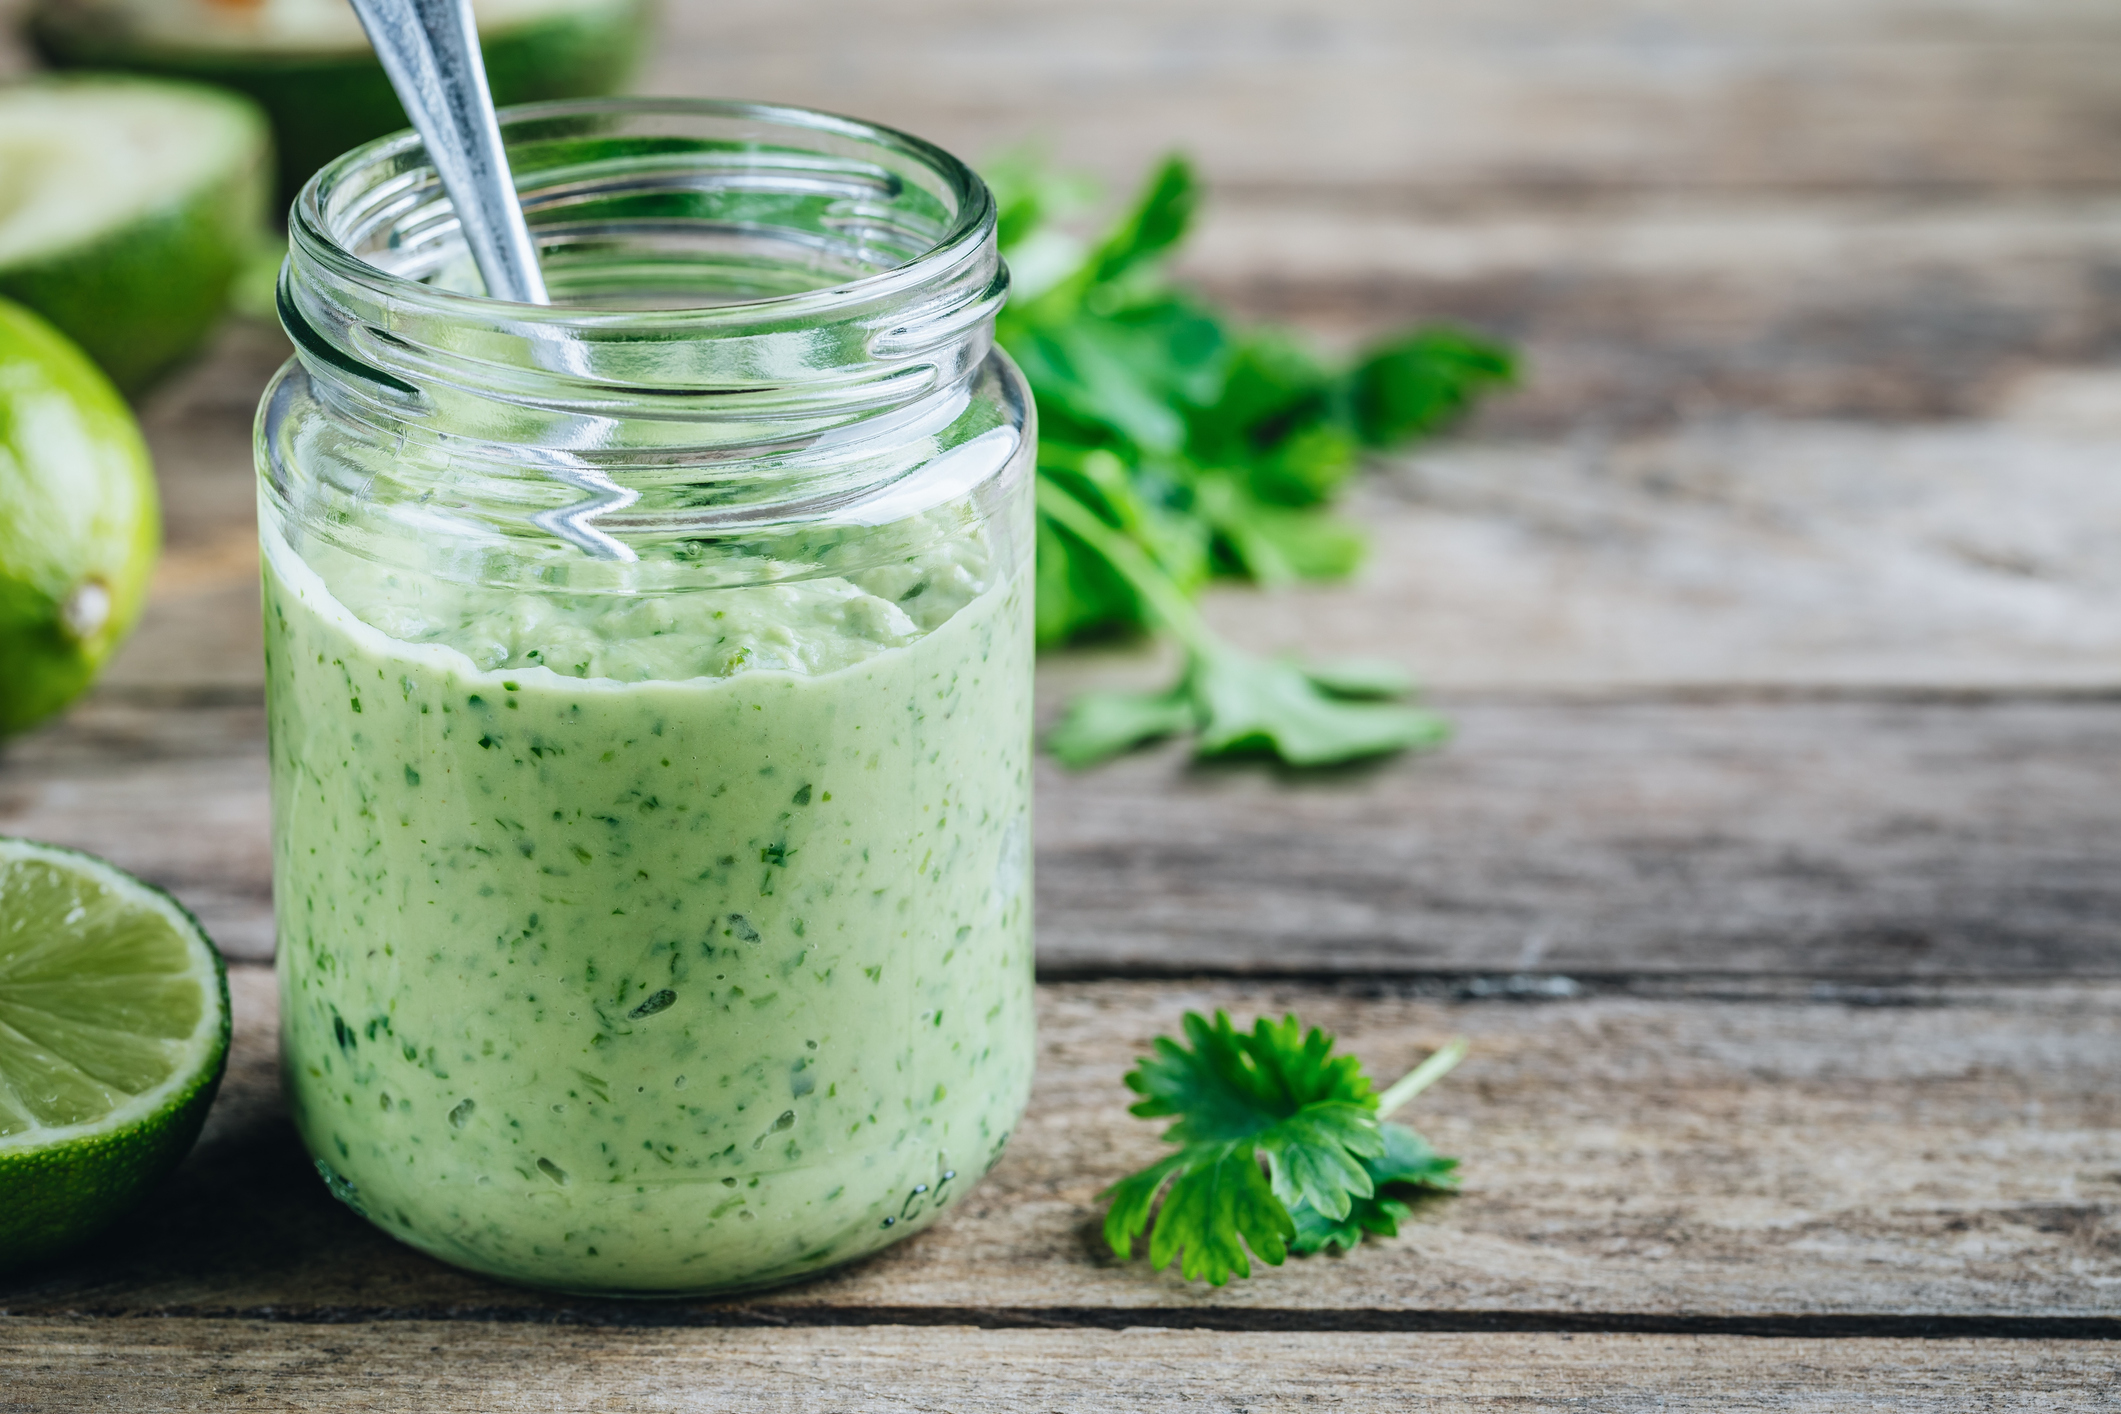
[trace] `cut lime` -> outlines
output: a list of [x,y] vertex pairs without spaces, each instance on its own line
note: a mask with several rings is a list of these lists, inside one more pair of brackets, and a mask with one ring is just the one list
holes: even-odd
[[270,141],[263,116],[245,98],[200,86],[126,77],[82,77],[0,86],[0,293],[36,310],[80,345],[129,396],[194,351],[219,319],[231,280],[261,236]]
[[[270,113],[280,160],[280,201],[287,202],[314,171],[354,146],[407,126],[407,121],[346,0],[38,0],[31,12],[30,38],[47,60],[60,67],[115,69],[203,80],[236,89],[255,99]],[[617,92],[634,66],[647,25],[647,0],[473,0],[491,89],[499,105]]]
[[224,964],[196,921],[168,895],[92,855],[0,837],[0,1196],[0,1271],[27,1265],[90,1238],[128,1210],[180,1161],[195,1141],[222,1074],[229,1042],[230,1016]]
[[80,350],[31,312],[0,299],[0,737],[28,726],[63,707],[85,689],[133,625],[143,605],[159,542],[158,503],[147,450],[128,407]]

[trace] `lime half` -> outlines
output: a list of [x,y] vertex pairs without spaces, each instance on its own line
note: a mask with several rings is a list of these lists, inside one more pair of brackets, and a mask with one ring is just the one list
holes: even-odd
[[[270,114],[279,157],[280,201],[284,206],[317,168],[355,146],[407,126],[407,119],[347,0],[31,0],[28,37],[46,60],[59,68],[127,71],[213,83],[249,95]],[[617,92],[630,74],[648,31],[650,0],[473,0],[492,97],[500,106]]]
[[106,75],[42,79],[0,86],[0,293],[36,310],[84,349],[128,397],[136,394],[201,346],[223,312],[228,289],[263,236],[270,144],[265,116],[241,96],[196,84]]
[[223,1072],[231,1031],[224,962],[196,922],[171,896],[90,855],[22,840],[0,838],[0,1271],[28,1264],[86,1240],[118,1218],[173,1169],[194,1143]]

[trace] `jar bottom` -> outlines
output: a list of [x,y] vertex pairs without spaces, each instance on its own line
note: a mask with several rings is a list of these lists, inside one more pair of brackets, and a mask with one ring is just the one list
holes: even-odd
[[880,1245],[827,1259],[795,1270],[744,1277],[692,1287],[633,1288],[540,1280],[517,1272],[473,1265],[379,1224],[372,1224],[402,1244],[457,1269],[530,1291],[585,1298],[635,1302],[669,1302],[748,1295],[801,1285],[873,1259],[899,1243],[932,1227],[944,1215],[939,1210],[895,1233]]
[[[867,1163],[781,1171],[723,1192],[723,1184],[673,1184],[607,1193],[569,1209],[560,1193],[495,1203],[493,1189],[482,1184],[427,1186],[414,1192],[392,1184],[384,1173],[362,1186],[321,1157],[314,1164],[331,1194],[390,1237],[453,1267],[525,1287],[585,1296],[661,1299],[730,1294],[792,1284],[872,1255],[935,1223],[1000,1157],[1008,1136],[1004,1131],[973,1168],[961,1175],[937,1149],[919,1144],[906,1153],[869,1153]],[[889,1200],[854,1204],[848,1193],[863,1172],[882,1178],[880,1159],[890,1160]]]

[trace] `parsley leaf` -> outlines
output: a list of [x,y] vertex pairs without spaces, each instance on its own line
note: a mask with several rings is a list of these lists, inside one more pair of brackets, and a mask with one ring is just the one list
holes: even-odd
[[[1342,368],[1331,365],[1286,331],[1242,329],[1166,279],[1162,264],[1182,241],[1198,203],[1198,184],[1183,158],[1166,158],[1113,231],[1092,245],[1075,241],[1053,223],[1085,201],[1079,185],[1020,155],[988,168],[1015,290],[997,322],[997,338],[1021,366],[1039,402],[1037,636],[1046,646],[1113,629],[1169,629],[1188,646],[1185,680],[1169,691],[1125,700],[1111,694],[1081,701],[1048,745],[1067,763],[1087,764],[1157,736],[1194,730],[1203,754],[1263,750],[1298,765],[1338,761],[1441,740],[1443,725],[1430,714],[1378,705],[1350,707],[1346,694],[1315,670],[1254,660],[1215,642],[1204,626],[1168,612],[1166,587],[1182,605],[1211,575],[1233,575],[1264,584],[1345,576],[1361,561],[1362,535],[1324,510],[1367,453],[1431,431],[1516,373],[1507,350],[1457,330],[1425,329],[1389,339]],[[1124,562],[1111,552],[1116,541],[1137,552]]]
[[1263,1017],[1243,1033],[1219,1010],[1212,1021],[1190,1012],[1181,1021],[1187,1045],[1162,1037],[1124,1080],[1141,1097],[1130,1112],[1143,1118],[1176,1117],[1162,1137],[1180,1150],[1107,1189],[1106,1240],[1118,1258],[1127,1259],[1146,1230],[1152,1267],[1162,1268],[1176,1259],[1184,1277],[1222,1285],[1233,1276],[1250,1276],[1250,1255],[1279,1266],[1291,1249],[1307,1254],[1330,1244],[1351,1249],[1366,1231],[1392,1236],[1410,1208],[1384,1191],[1393,1184],[1454,1188],[1456,1160],[1438,1157],[1416,1133],[1382,1118],[1452,1068],[1466,1051],[1462,1040],[1445,1047],[1382,1095],[1375,1094],[1356,1057],[1333,1054],[1334,1038],[1289,1016],[1277,1023]]

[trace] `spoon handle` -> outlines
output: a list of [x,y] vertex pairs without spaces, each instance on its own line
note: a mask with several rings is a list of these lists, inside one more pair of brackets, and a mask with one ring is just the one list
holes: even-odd
[[536,252],[519,204],[501,140],[469,0],[353,0],[353,5],[450,198],[469,249],[492,298],[524,303],[549,304]]

